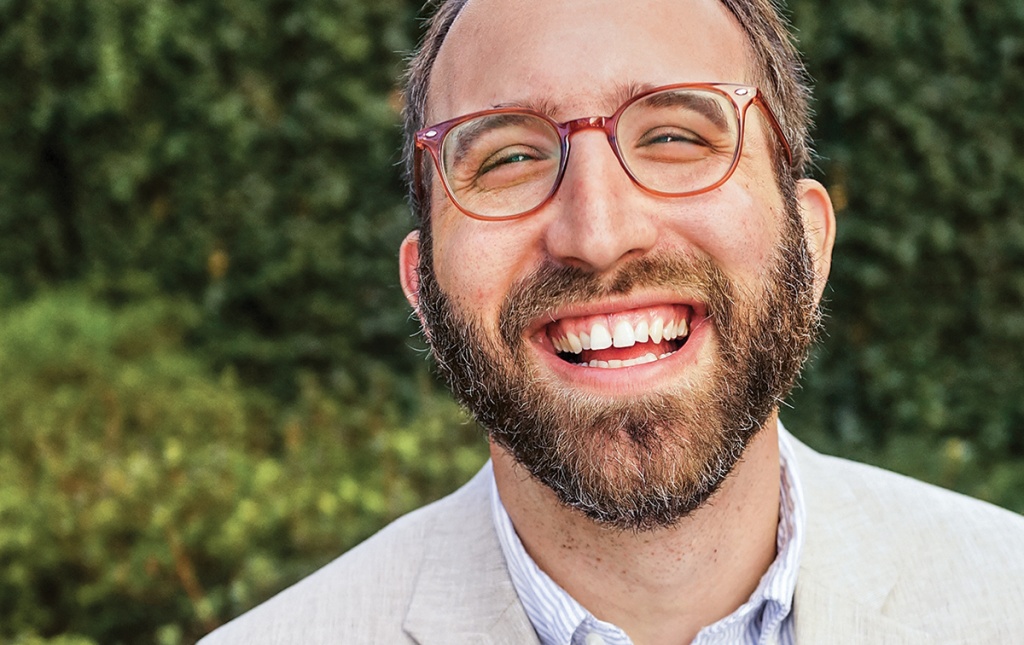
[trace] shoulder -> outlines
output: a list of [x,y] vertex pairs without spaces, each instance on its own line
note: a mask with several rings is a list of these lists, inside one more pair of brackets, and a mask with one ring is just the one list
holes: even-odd
[[401,627],[410,605],[420,567],[432,542],[431,538],[441,526],[449,528],[467,514],[480,515],[486,513],[486,480],[479,475],[462,488],[445,498],[400,518],[361,544],[299,582],[217,630],[202,640],[200,645],[245,644],[334,643],[343,635],[350,638],[358,636],[361,642],[411,643]]
[[942,636],[941,642],[972,641],[986,634],[995,638],[1007,636],[1024,639],[1024,619],[1016,609],[1024,605],[1024,517],[985,502],[871,466],[822,455],[800,445],[797,451],[808,512],[808,530],[801,573],[820,583],[830,576],[836,585],[847,585],[858,602],[877,607],[882,613],[912,628]]
[[[1006,551],[1002,546],[1007,540],[1019,545],[1024,538],[1024,517],[986,502],[877,467],[817,453],[801,444],[798,453],[809,506],[817,506],[819,512],[831,514],[844,511],[834,505],[857,501],[856,514],[870,518],[873,527],[900,531],[913,530],[916,543],[927,543],[933,539],[944,545],[950,540],[973,539],[997,547],[999,553]],[[1024,551],[1013,551],[1014,558],[1024,563]],[[821,508],[822,504],[832,504],[833,508]]]

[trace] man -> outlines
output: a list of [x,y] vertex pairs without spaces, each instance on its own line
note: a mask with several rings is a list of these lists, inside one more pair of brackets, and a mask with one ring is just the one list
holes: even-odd
[[868,467],[818,455],[785,433],[776,416],[814,337],[834,239],[834,214],[825,188],[803,175],[808,161],[806,87],[783,24],[769,0],[453,0],[442,5],[410,70],[407,125],[414,205],[421,224],[400,249],[402,283],[451,390],[489,431],[492,462],[461,491],[399,521],[348,554],[213,635],[208,643],[572,643],[1024,643],[1024,519],[993,507]]

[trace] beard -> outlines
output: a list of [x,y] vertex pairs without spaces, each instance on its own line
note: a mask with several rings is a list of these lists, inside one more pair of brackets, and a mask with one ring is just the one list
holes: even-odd
[[[434,273],[429,225],[421,231],[419,303],[425,334],[444,382],[490,436],[536,479],[551,489],[562,503],[613,529],[642,531],[671,526],[705,504],[730,474],[747,446],[792,388],[820,326],[820,313],[813,294],[814,273],[795,199],[786,194],[786,220],[774,262],[761,284],[749,292],[738,289],[711,260],[689,256],[646,256],[623,265],[614,275],[602,277],[575,267],[546,263],[513,285],[500,312],[497,334],[488,332],[483,322],[467,313],[438,284]],[[658,391],[621,400],[583,392],[542,372],[530,355],[524,330],[541,316],[557,308],[651,288],[669,288],[707,304],[707,321],[714,324],[715,355],[710,367],[693,383],[660,383]]]

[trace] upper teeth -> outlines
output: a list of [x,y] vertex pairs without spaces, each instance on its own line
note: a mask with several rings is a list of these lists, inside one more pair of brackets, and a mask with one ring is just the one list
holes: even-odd
[[590,335],[591,350],[599,350],[606,349],[612,346],[614,341],[607,327],[603,324],[599,323],[595,323],[592,327]]
[[621,321],[615,325],[612,344],[617,348],[630,347],[634,345],[636,341],[636,335],[632,326],[627,321]]
[[632,326],[628,321],[621,320],[609,331],[607,324],[599,321],[593,323],[589,332],[582,332],[578,335],[572,332],[567,332],[562,336],[552,339],[556,350],[565,353],[579,354],[584,350],[603,350],[611,347],[622,348],[631,347],[638,343],[651,342],[655,343],[687,336],[689,332],[687,319],[677,321],[671,320],[666,323],[658,317],[649,323],[645,319]]

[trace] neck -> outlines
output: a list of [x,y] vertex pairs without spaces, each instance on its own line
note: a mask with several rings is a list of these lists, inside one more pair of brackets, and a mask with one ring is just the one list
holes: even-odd
[[705,505],[672,527],[639,533],[608,529],[560,503],[551,490],[528,475],[504,450],[492,444],[491,451],[499,494],[522,543],[539,567],[595,617],[623,628],[637,645],[677,645],[691,642],[701,628],[729,615],[748,600],[774,559],[779,509],[779,464],[777,420],[774,414],[748,446],[742,458],[716,493]]

